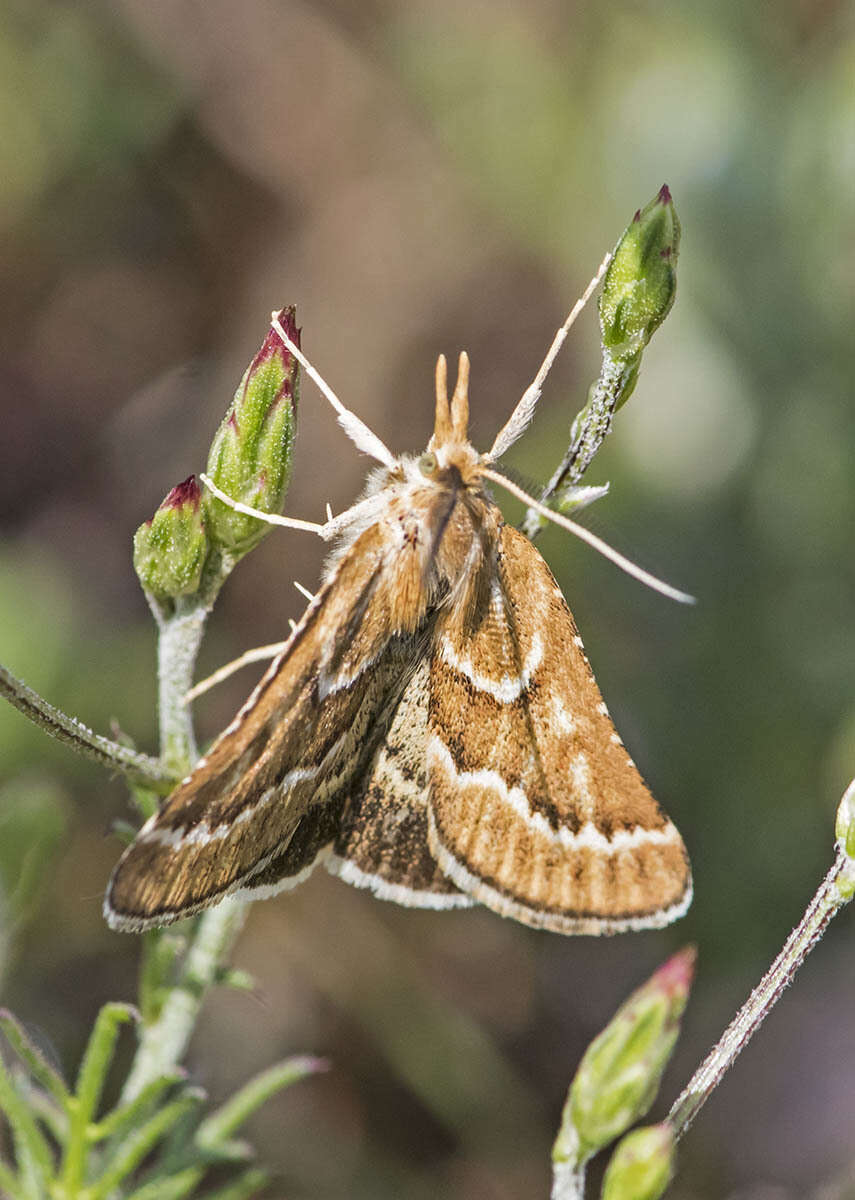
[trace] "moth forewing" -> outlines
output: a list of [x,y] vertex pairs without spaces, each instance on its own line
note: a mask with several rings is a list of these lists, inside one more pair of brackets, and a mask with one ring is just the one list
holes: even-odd
[[678,832],[650,795],[614,728],[596,684],[567,604],[546,564],[531,543],[512,527],[502,526],[490,603],[474,622],[456,622],[451,614],[439,619],[430,674],[428,762],[430,846],[441,867],[459,888],[494,910],[532,925],[566,933],[606,933],[664,925],[686,910],[692,895],[687,855]]
[[[420,611],[401,611],[398,581],[421,572],[421,564],[413,564],[414,548],[403,536],[391,547],[386,525],[377,522],[357,536],[336,563],[282,652],[231,724],[124,853],[112,876],[105,903],[106,918],[115,928],[140,929],[185,917],[253,881],[269,889],[275,874],[281,888],[302,877],[333,838],[353,777],[365,764],[383,729],[378,723],[403,686],[400,654],[389,652],[398,634],[408,638],[420,622]],[[330,829],[322,846],[311,831],[314,825]]]

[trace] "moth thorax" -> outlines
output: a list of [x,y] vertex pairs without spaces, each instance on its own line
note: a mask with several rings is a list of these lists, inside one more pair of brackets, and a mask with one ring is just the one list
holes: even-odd
[[454,619],[461,627],[470,628],[481,620],[489,607],[492,581],[495,577],[497,568],[498,542],[501,519],[497,509],[476,497],[467,496],[458,500],[438,548],[437,559],[438,575],[447,582],[448,594],[446,604],[454,610]]

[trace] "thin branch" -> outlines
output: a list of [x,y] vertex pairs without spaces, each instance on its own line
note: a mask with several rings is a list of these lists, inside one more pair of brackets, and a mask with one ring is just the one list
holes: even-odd
[[51,705],[33,690],[15,677],[4,667],[0,665],[0,694],[25,716],[57,740],[67,744],[78,753],[114,771],[121,772],[134,782],[166,793],[174,786],[175,777],[161,761],[136,751],[95,733],[75,719]]
[[713,1049],[697,1070],[670,1110],[668,1117],[678,1140],[688,1130],[704,1103],[762,1023],[793,978],[809,952],[820,939],[829,923],[847,901],[846,893],[839,886],[844,876],[853,869],[851,861],[840,848],[834,863],[809,905],[802,919],[787,940],[783,948],[759,984],[754,990]]

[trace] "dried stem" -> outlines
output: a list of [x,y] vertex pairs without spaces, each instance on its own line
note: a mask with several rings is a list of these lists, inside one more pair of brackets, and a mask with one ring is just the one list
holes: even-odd
[[0,666],[0,694],[30,720],[56,739],[68,745],[82,755],[95,761],[113,771],[121,772],[134,782],[161,792],[168,792],[175,784],[175,775],[165,763],[95,733],[78,721],[51,705],[33,690],[16,678],[4,667]]
[[852,870],[851,860],[839,849],[835,862],[815,894],[802,919],[765,975],[673,1105],[668,1116],[677,1138],[682,1137],[689,1128],[703,1105],[738,1055],[742,1051],[793,978],[809,952],[822,936],[827,926],[848,899],[839,885],[843,877]]

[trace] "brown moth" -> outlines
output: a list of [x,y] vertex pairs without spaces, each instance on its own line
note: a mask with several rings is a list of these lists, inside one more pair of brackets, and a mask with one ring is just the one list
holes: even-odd
[[528,423],[535,400],[530,389],[488,454],[479,454],[468,441],[468,358],[463,354],[453,398],[448,400],[444,357],[437,365],[435,429],[424,455],[396,457],[342,405],[339,418],[360,446],[381,460],[360,503],[319,530],[336,540],[320,587],[286,644],[234,720],[123,854],[109,884],[104,913],[114,929],[141,930],[189,916],[231,894],[258,898],[301,883],[318,863],[348,882],[405,905],[444,910],[479,903],[531,926],[569,934],[604,934],[664,926],[685,912],[691,900],[691,876],[683,839],[649,792],[609,718],[567,604],[543,558],[523,534],[506,524],[487,487],[503,480],[491,466]]

